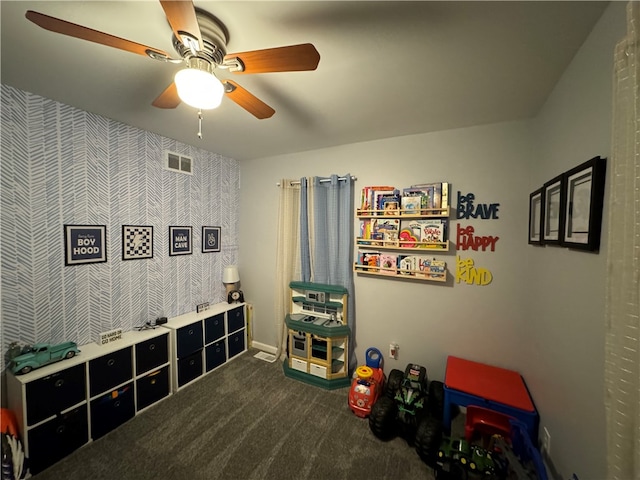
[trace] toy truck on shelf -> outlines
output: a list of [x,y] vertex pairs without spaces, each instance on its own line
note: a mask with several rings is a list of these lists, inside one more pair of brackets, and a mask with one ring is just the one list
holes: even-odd
[[15,374],[24,374],[28,373],[32,370],[67,358],[71,358],[80,353],[75,342],[70,341],[55,345],[44,343],[40,343],[22,348],[22,353],[12,358],[10,364],[10,370]]

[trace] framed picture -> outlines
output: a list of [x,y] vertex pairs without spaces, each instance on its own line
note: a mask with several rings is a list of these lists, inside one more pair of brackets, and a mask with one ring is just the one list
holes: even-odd
[[202,253],[216,252],[220,252],[221,248],[220,243],[221,227],[213,226],[202,226]]
[[91,263],[107,262],[106,225],[64,225],[65,265],[75,265]]
[[144,226],[122,225],[122,259],[127,260],[153,258],[153,226]]
[[599,251],[605,182],[606,158],[594,157],[588,161],[564,173],[565,179],[566,205],[565,209],[564,230],[561,244],[566,247],[590,251]]
[[529,236],[528,243],[535,245],[542,245],[543,210],[544,196],[544,190],[541,188],[530,194],[529,217]]
[[188,226],[169,226],[169,256],[192,254],[192,227]]
[[564,218],[566,198],[566,194],[564,186],[565,175],[561,175],[544,184],[543,191],[544,204],[543,215],[543,236],[542,240],[544,244],[555,245],[561,245],[562,237],[564,226]]

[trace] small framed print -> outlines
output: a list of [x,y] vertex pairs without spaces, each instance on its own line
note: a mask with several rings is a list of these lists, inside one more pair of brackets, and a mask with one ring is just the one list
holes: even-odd
[[529,234],[528,243],[535,245],[542,245],[543,210],[544,200],[544,190],[541,188],[530,194],[529,217]]
[[169,256],[192,254],[192,227],[188,226],[169,226]]
[[221,251],[220,241],[221,231],[221,227],[203,226],[202,229],[202,253],[217,252]]
[[106,225],[64,225],[65,249],[65,266],[92,263],[107,262],[106,243]]
[[545,245],[561,245],[564,226],[564,220],[566,197],[564,185],[565,180],[564,175],[561,175],[544,184],[544,190],[543,195],[544,201],[543,220],[543,236],[542,240]]
[[564,226],[562,245],[570,248],[598,252],[600,244],[601,227],[604,196],[606,159],[599,157],[595,157],[565,173],[565,184],[566,200]]
[[122,225],[122,259],[127,260],[153,258],[153,226],[144,226]]

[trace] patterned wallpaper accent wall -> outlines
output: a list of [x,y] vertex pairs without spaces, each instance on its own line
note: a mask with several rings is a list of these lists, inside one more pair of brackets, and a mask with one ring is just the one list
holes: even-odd
[[[71,340],[82,344],[94,341],[98,333],[116,328],[128,331],[160,315],[172,317],[195,309],[195,305],[204,301],[215,303],[225,300],[221,281],[223,267],[238,262],[239,165],[237,161],[7,86],[1,85],[1,200],[0,231],[1,253],[1,332],[3,353],[11,341],[40,342]],[[88,224],[107,225],[107,263],[64,266],[64,224]],[[154,229],[154,254],[152,259],[122,260],[121,230],[123,225],[152,225]],[[193,255],[169,256],[168,230],[172,225],[193,227]],[[193,176],[172,172],[163,168],[164,149],[193,157]],[[201,253],[201,227],[221,226],[221,253]]]

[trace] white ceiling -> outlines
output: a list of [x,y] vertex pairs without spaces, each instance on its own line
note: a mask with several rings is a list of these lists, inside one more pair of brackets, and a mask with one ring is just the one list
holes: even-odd
[[170,28],[160,4],[156,0],[107,2],[85,1],[1,1],[1,77],[2,83],[217,153],[243,160],[391,137],[534,117],[608,3],[583,1],[556,2],[542,1],[519,2],[291,1],[194,1],[195,5],[220,18],[230,32],[228,53],[311,42],[322,55],[316,71],[238,75],[221,72],[219,78],[232,78],[277,111],[270,119],[258,120],[227,98],[217,110],[203,112],[203,139],[197,139],[197,111],[183,104],[174,110],[160,110],[150,104],[169,85],[180,66],[160,62],[120,50],[46,31],[25,19],[25,11],[33,10],[172,53]]

